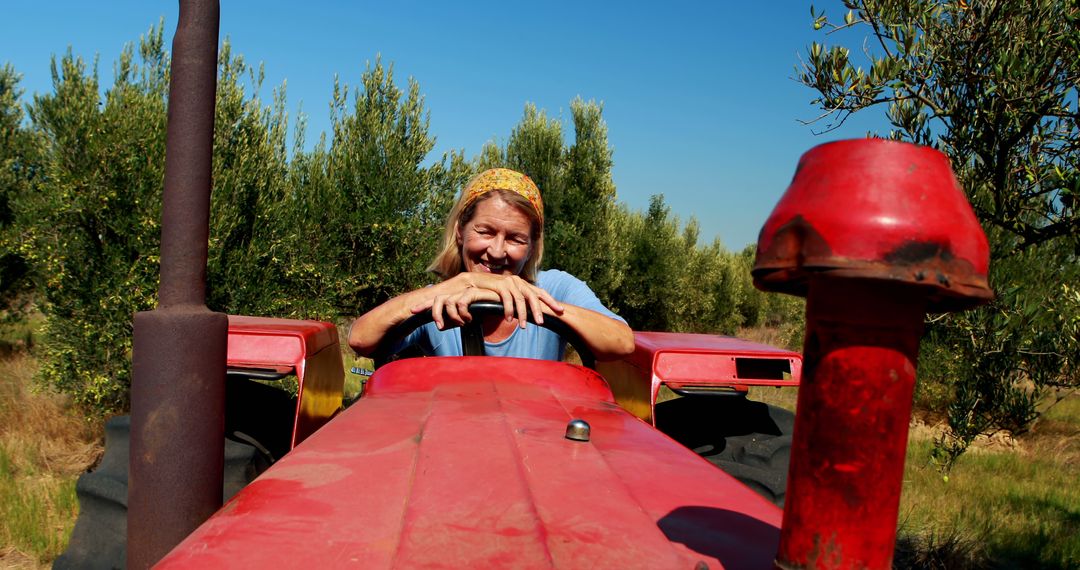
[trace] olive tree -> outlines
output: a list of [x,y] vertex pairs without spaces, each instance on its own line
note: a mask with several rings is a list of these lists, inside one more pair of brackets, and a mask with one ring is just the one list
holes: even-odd
[[38,305],[45,316],[41,346],[41,377],[85,406],[100,412],[124,408],[130,379],[131,317],[135,312],[152,308],[157,295],[159,219],[164,144],[165,98],[161,86],[168,81],[159,30],[143,38],[139,49],[145,57],[137,62],[132,45],[125,49],[118,62],[116,82],[102,97],[96,68],[90,71],[83,60],[68,53],[52,64],[53,93],[36,96],[28,114],[44,138],[42,182],[20,202],[17,214],[26,246],[25,253],[37,277]]
[[613,235],[607,231],[608,221],[616,199],[616,188],[612,179],[613,151],[608,143],[607,128],[602,116],[602,105],[577,98],[570,103],[574,132],[573,144],[566,150],[565,168],[562,183],[553,189],[545,205],[548,212],[552,255],[548,258],[554,266],[562,268],[593,284],[598,289],[605,292],[617,283],[619,269],[605,253],[612,245]]
[[1080,6],[1069,0],[996,0],[964,2],[929,0],[844,0],[848,11],[839,17],[810,9],[814,28],[827,35],[838,32],[849,39],[853,31],[862,30],[861,54],[838,42],[813,43],[795,74],[818,94],[813,103],[820,108],[819,124],[833,129],[852,114],[880,108],[892,127],[885,136],[937,148],[948,156],[991,242],[991,282],[998,295],[990,307],[957,315],[931,317],[923,351],[927,357],[920,382],[945,382],[950,432],[938,442],[938,456],[947,467],[977,435],[999,429],[1023,431],[1038,417],[1040,399],[1056,388],[1080,385],[1077,336],[1060,333],[1076,325],[1078,310],[1074,286],[1079,276],[1080,222],[1075,205],[1080,188],[1080,134],[1077,104],[1080,70]]
[[332,105],[332,130],[329,143],[320,144],[293,180],[293,199],[304,204],[299,211],[304,217],[296,220],[296,229],[313,253],[306,256],[310,281],[322,284],[309,291],[334,299],[336,314],[356,316],[391,297],[432,279],[425,272],[442,236],[442,224],[457,192],[471,172],[462,156],[454,152],[429,166],[422,165],[435,145],[417,81],[409,79],[407,91],[395,85],[393,69],[377,61],[363,72],[360,86],[351,92],[347,85],[335,83]]
[[632,211],[624,205],[614,208],[609,225],[613,249],[608,253],[621,270],[621,274],[610,294],[612,307],[637,330],[734,334],[743,323],[742,306],[746,299],[743,281],[749,287],[749,278],[743,279],[740,274],[742,267],[735,254],[727,251],[717,239],[704,246],[699,243],[699,224],[693,217],[684,225],[678,216],[673,215],[662,194],[651,196],[648,209],[644,212]]
[[31,289],[30,267],[21,249],[23,242],[15,219],[16,203],[27,194],[40,176],[40,159],[36,132],[24,124],[24,113],[21,100],[22,91],[18,86],[20,77],[12,66],[5,65],[0,68],[0,307],[0,326],[7,320],[21,318],[29,302]]
[[543,266],[567,271],[588,282],[602,299],[607,300],[611,289],[622,271],[612,262],[613,236],[608,230],[610,216],[615,205],[616,193],[611,174],[613,159],[600,104],[576,98],[570,104],[574,138],[568,147],[564,136],[562,123],[531,104],[526,105],[523,118],[512,130],[505,149],[491,143],[485,146],[477,160],[477,168],[506,167],[525,172],[541,189],[545,210],[545,251]]

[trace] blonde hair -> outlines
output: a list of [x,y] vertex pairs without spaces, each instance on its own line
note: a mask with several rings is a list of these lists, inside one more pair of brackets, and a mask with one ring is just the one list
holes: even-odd
[[526,260],[519,276],[531,283],[535,283],[543,252],[543,225],[540,215],[532,202],[514,191],[501,189],[495,189],[478,196],[469,197],[467,192],[463,192],[449,214],[444,231],[442,245],[439,252],[426,270],[438,275],[444,280],[449,279],[464,271],[464,262],[461,252],[461,246],[457,240],[458,228],[469,222],[474,217],[477,206],[484,201],[497,197],[519,210],[530,219],[531,231],[530,257]]

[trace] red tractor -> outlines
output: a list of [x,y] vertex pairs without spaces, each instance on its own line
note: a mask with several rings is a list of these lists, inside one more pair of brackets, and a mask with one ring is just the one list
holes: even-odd
[[[414,393],[412,397],[433,398],[436,391],[472,388],[455,397],[477,407],[486,395],[502,406],[498,393],[507,390],[527,390],[599,405],[607,418],[619,407],[618,421],[640,431],[627,444],[656,477],[701,485],[702,461],[687,471],[685,451],[676,459],[666,458],[651,444],[633,442],[654,431],[645,426],[654,426],[735,477],[772,502],[782,504],[794,416],[790,412],[746,399],[748,386],[797,386],[802,360],[799,354],[727,337],[688,334],[636,333],[637,351],[624,360],[600,363],[603,380],[592,370],[569,364],[484,358],[407,361],[378,369],[356,409],[366,409],[386,393]],[[285,466],[304,450],[315,449],[317,438],[292,451],[342,410],[344,379],[337,330],[329,323],[230,315],[228,333],[223,497],[228,500],[280,458]],[[57,562],[57,567],[123,566],[125,554],[129,417],[109,422],[106,456],[98,469],[81,477],[78,487],[82,510],[68,550]],[[358,413],[360,423],[374,421],[378,424],[340,428],[344,442],[358,452],[367,445],[384,446],[385,420]],[[488,418],[470,411],[456,421],[476,421],[488,447],[510,444],[503,432],[512,416]],[[589,426],[592,447],[605,439],[608,425],[588,414],[575,411]],[[421,422],[425,418],[398,410],[398,427],[419,443],[427,430],[404,423],[406,415]],[[738,501],[764,513],[779,514],[741,487]],[[567,421],[544,426],[555,430],[556,441],[575,454],[582,452],[564,438]],[[476,468],[494,472],[482,463],[490,457],[455,452],[445,457],[448,462],[470,457]],[[482,480],[465,479],[458,483],[488,494],[493,474]],[[271,385],[273,381],[295,376],[297,395]],[[364,471],[377,467],[366,459],[354,467],[344,455],[339,466]],[[579,478],[613,477],[605,470],[598,473],[578,472]],[[474,306],[473,312],[502,311],[502,305]],[[366,488],[373,484],[365,478],[341,483]],[[448,466],[434,465],[429,472],[441,479]],[[583,346],[575,342],[586,363],[593,361]],[[674,446],[669,439],[659,440],[670,455]],[[236,559],[222,550],[223,564]],[[567,506],[574,508],[578,498],[568,497]],[[418,454],[418,444],[402,452]],[[459,443],[479,441],[465,435]],[[725,479],[715,490],[733,485]],[[520,453],[508,448],[501,455]],[[670,394],[658,404],[657,396]],[[567,464],[561,459],[550,467]],[[486,426],[496,420],[503,426]]]
[[[753,276],[758,287],[808,296],[804,355],[721,337],[637,332],[635,352],[625,360],[591,367],[558,362],[485,357],[466,348],[464,357],[401,359],[378,368],[360,399],[341,411],[342,374],[336,330],[329,324],[219,315],[204,308],[204,290],[218,11],[214,0],[181,1],[170,90],[159,309],[136,316],[128,486],[122,496],[117,474],[111,504],[126,506],[126,562],[129,567],[358,567],[889,568],[891,561],[919,338],[925,312],[963,309],[988,300],[986,240],[943,155],[929,149],[876,139],[820,145],[803,156],[789,189],[762,230]],[[802,379],[796,418],[744,399],[749,385],[796,385]],[[70,550],[56,565],[111,565],[77,538],[105,526],[80,519]],[[300,388],[294,400],[251,379],[271,379],[295,373]],[[123,460],[108,454],[99,471],[121,473]],[[593,359],[573,335],[564,335],[589,365]],[[223,479],[227,496],[262,471],[222,506]],[[227,454],[241,467],[226,470]],[[125,556],[121,539],[112,556]]]

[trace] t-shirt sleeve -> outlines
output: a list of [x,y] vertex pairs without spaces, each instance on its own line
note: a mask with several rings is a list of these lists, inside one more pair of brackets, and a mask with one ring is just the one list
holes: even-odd
[[598,298],[585,282],[568,273],[558,270],[547,270],[540,273],[539,286],[549,292],[556,300],[583,308],[588,309],[625,323],[626,321],[606,307]]

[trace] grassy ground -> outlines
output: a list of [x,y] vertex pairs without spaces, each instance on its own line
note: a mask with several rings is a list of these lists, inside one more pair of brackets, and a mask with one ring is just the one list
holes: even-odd
[[95,461],[101,451],[97,439],[100,426],[90,425],[71,414],[65,398],[53,394],[37,393],[29,389],[36,364],[30,356],[17,352],[0,360],[0,567],[35,567],[49,563],[66,545],[77,511],[75,484],[77,476]]
[[1029,434],[1017,439],[998,437],[981,441],[964,455],[946,477],[929,461],[932,442],[925,429],[915,429],[910,440],[901,508],[901,521],[905,534],[918,552],[944,563],[941,568],[1005,567],[1010,568],[1080,568],[1080,394],[1074,394],[1048,411]]
[[[958,570],[980,568],[1045,568],[1080,569],[1080,393],[1073,393],[1048,410],[1029,433],[1015,439],[1003,435],[978,440],[946,476],[929,460],[934,437],[941,428],[914,422],[910,434],[900,512],[897,567]],[[797,389],[752,388],[750,398],[794,410]]]

